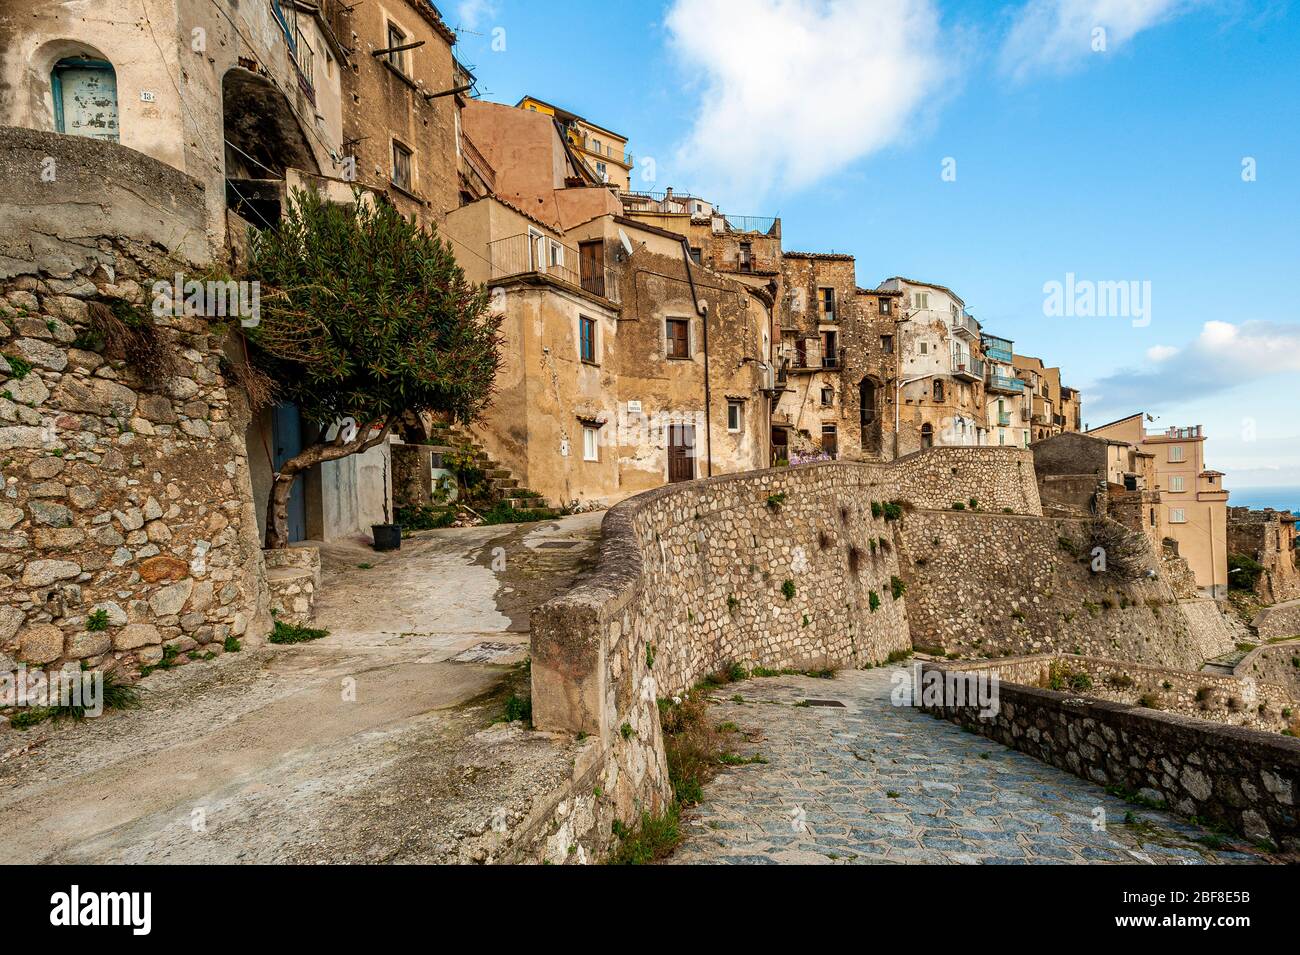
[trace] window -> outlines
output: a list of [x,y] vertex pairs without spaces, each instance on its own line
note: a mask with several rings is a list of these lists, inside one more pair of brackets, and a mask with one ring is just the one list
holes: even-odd
[[404,45],[409,41],[405,32],[390,21],[387,27],[387,63],[404,76],[408,72],[406,68],[406,55],[408,51],[393,49]]
[[562,267],[564,263],[563,245],[552,239],[548,241],[548,263],[550,267]]
[[739,271],[746,273],[751,272],[753,267],[752,252],[752,244],[749,242],[741,242],[739,245]]
[[1181,492],[1185,491],[1184,476],[1170,476],[1170,492]]
[[1175,445],[1169,447],[1169,455],[1168,460],[1171,462],[1180,462],[1184,461],[1184,448],[1181,446]]
[[394,139],[392,145],[392,180],[393,184],[408,192],[412,190],[412,151]]
[[700,247],[690,247],[690,257],[693,262],[698,265],[702,264],[702,251]]
[[928,292],[914,292],[912,297],[914,309],[928,309]]
[[838,367],[837,333],[833,331],[825,331],[821,333],[823,355],[822,366],[825,368],[833,368]]
[[598,160],[595,165],[597,175],[602,182],[607,182],[609,178],[608,176],[607,163]]
[[926,423],[921,426],[921,447],[924,449],[933,448],[933,428],[931,424]]
[[833,389],[829,387],[825,387],[821,389],[821,402],[822,406],[827,407],[833,405],[834,397]]
[[314,85],[314,51],[305,35],[299,30],[297,37],[295,60],[303,77],[309,85]]
[[892,335],[883,335],[881,338],[881,346],[883,354],[892,354],[894,349],[894,340]]
[[596,328],[594,319],[584,316],[579,316],[580,340],[580,356],[582,361],[590,363],[596,363]]
[[689,342],[689,322],[684,319],[667,319],[666,324],[667,350],[667,357],[677,359],[685,359],[690,357]]
[[922,356],[928,354],[928,342],[922,340],[919,344],[919,352]]
[[1186,523],[1185,510],[1184,508],[1170,508],[1170,523]]
[[583,425],[583,461],[598,461],[598,445],[597,428],[591,426]]
[[891,314],[892,306],[891,298],[882,298],[878,300],[878,311],[880,315],[887,315]]
[[825,321],[835,321],[835,290],[832,288],[821,288],[818,290],[820,309]]
[[729,401],[727,409],[727,423],[728,431],[733,432],[739,432],[742,428],[742,403],[738,401]]

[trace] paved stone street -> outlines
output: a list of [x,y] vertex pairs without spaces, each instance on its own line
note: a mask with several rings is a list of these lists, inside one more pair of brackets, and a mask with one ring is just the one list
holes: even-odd
[[[764,756],[769,762],[728,768],[705,788],[705,803],[684,814],[685,841],[669,861],[678,863],[764,864],[788,863],[1253,863],[1268,859],[1241,845],[1212,849],[1193,840],[1210,835],[1166,813],[1133,806],[1076,777],[911,708],[890,705],[892,669],[842,672],[831,680],[800,676],[748,680],[716,691],[710,718],[738,725],[735,751]],[[1096,808],[1105,809],[1105,831],[1093,831]],[[837,700],[843,707],[816,704]]]
[[522,683],[529,610],[581,574],[595,546],[601,515],[595,512],[541,523],[435,530],[405,541],[400,551],[380,554],[354,541],[332,542],[323,549],[324,576],[314,622],[331,632],[320,641],[288,646],[265,645],[155,673],[141,682],[142,706],[77,723],[43,723],[29,730],[0,732],[0,842],[10,863],[456,862],[462,841],[485,828],[500,808],[519,816],[536,795],[568,779],[572,761],[564,746],[512,724],[497,723],[507,694]]

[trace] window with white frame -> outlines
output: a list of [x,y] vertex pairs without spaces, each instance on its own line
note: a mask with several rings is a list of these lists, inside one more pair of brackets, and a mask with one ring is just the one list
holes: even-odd
[[1183,446],[1175,445],[1169,447],[1169,455],[1168,460],[1171,462],[1180,462],[1184,461],[1184,450]]
[[598,461],[598,429],[592,426],[583,426],[583,457],[584,461]]
[[1182,476],[1170,476],[1170,492],[1182,492],[1185,490],[1184,477]]
[[743,411],[741,402],[737,401],[729,401],[727,409],[727,427],[729,432],[738,432],[742,429]]
[[914,292],[912,297],[914,309],[928,309],[928,292]]
[[1186,523],[1185,508],[1170,508],[1170,523],[1180,524]]

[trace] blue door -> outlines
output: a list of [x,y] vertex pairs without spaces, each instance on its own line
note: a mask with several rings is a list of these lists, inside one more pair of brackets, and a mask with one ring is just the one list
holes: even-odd
[[[298,407],[291,403],[281,403],[273,408],[273,425],[274,467],[277,473],[285,462],[302,451],[302,434],[301,419]],[[305,499],[302,473],[295,482],[289,497],[287,510],[288,538],[291,543],[306,539],[305,522]]]

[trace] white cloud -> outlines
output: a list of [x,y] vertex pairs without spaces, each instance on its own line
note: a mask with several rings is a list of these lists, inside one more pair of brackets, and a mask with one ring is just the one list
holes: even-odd
[[458,21],[457,25],[471,30],[476,29],[490,18],[496,16],[498,11],[496,3],[491,0],[460,0],[456,8]]
[[738,9],[734,0],[675,0],[665,19],[671,45],[688,73],[700,76],[700,100],[691,129],[677,153],[677,167],[692,177],[692,189],[722,201],[737,199],[755,203],[773,188],[803,188],[892,143],[906,132],[909,121],[949,74],[936,10],[930,0],[751,0]]
[[1157,345],[1148,349],[1146,353],[1148,360],[1155,363],[1159,363],[1167,360],[1177,354],[1179,349],[1173,346],[1161,345]]
[[1091,391],[1090,413],[1102,420],[1138,411],[1172,407],[1276,375],[1300,373],[1300,324],[1251,321],[1235,324],[1219,321],[1208,321],[1194,340],[1181,350],[1158,345],[1148,350],[1147,358],[1157,362],[1155,370],[1148,372],[1122,370],[1101,379]]
[[[1064,72],[1079,65],[1088,58],[1113,53],[1143,31],[1180,15],[1197,4],[1200,0],[1030,0],[1017,17],[1002,47],[1001,68],[1018,80],[1039,72]],[[1104,30],[1104,52],[1095,50],[1095,29]]]

